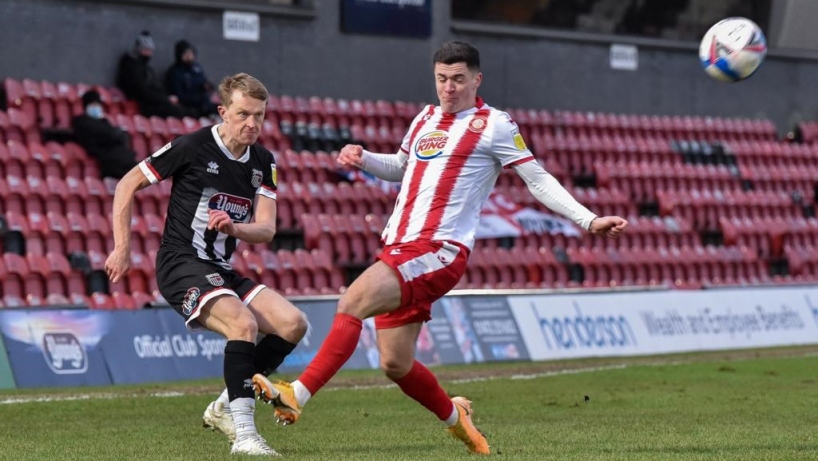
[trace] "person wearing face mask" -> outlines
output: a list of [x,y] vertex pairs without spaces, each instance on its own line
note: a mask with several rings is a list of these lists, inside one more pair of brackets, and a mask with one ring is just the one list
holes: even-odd
[[179,101],[177,97],[168,95],[160,82],[156,77],[155,72],[150,63],[155,47],[154,42],[148,31],[143,31],[136,39],[133,51],[123,55],[119,63],[117,75],[117,85],[129,99],[135,100],[139,105],[141,113],[146,116],[173,117],[181,118],[187,113],[178,105]]
[[186,109],[190,115],[197,117],[217,115],[217,106],[209,100],[214,86],[209,82],[202,67],[197,60],[197,55],[195,47],[185,40],[179,40],[175,46],[175,62],[168,70],[166,74],[166,86],[170,95],[177,97],[180,105]]
[[82,97],[84,112],[73,119],[72,124],[76,141],[93,157],[99,161],[102,177],[111,177],[119,179],[136,165],[135,152],[129,148],[129,135],[109,122],[105,116],[100,94],[94,90],[88,90]]

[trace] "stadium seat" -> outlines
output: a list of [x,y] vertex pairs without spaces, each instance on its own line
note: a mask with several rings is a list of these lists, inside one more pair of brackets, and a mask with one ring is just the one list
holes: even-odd
[[133,310],[138,308],[137,304],[132,296],[126,293],[122,292],[114,292],[111,296],[113,304],[115,309],[124,310]]
[[51,307],[60,306],[67,306],[72,304],[68,297],[62,294],[54,293],[49,293],[45,300],[46,305]]
[[5,296],[14,296],[22,298],[27,292],[27,283],[32,275],[25,258],[19,254],[9,253],[3,253],[3,270],[2,291]]
[[291,252],[286,250],[278,250],[276,253],[276,257],[279,264],[276,268],[278,284],[277,288],[282,291],[287,292],[287,290],[297,290],[296,273],[295,275],[296,262]]
[[139,292],[135,292],[131,294],[133,299],[134,303],[136,309],[141,309],[149,306],[154,303],[155,299],[147,293]]
[[90,294],[89,300],[90,304],[89,307],[94,310],[112,310],[116,309],[116,301],[110,296],[106,294],[98,292]]

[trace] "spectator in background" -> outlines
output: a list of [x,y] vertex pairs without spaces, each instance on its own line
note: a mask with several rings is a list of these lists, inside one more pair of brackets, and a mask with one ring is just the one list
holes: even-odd
[[91,90],[82,95],[84,113],[71,120],[76,140],[91,156],[98,160],[103,177],[121,178],[136,165],[135,152],[129,148],[129,135],[111,124],[105,117],[100,95],[97,91]]
[[122,56],[118,65],[117,85],[129,99],[135,100],[139,105],[141,113],[146,116],[155,116],[166,117],[171,116],[180,118],[184,115],[183,111],[178,105],[178,98],[168,95],[155,75],[154,69],[149,62],[153,54],[155,46],[152,38],[148,31],[143,31],[136,39],[134,50]]
[[185,108],[189,115],[196,117],[208,117],[217,114],[216,106],[210,99],[213,86],[207,79],[202,67],[197,61],[196,49],[193,45],[185,40],[179,40],[175,46],[175,62],[166,72],[166,85],[169,94],[178,98],[179,104]]

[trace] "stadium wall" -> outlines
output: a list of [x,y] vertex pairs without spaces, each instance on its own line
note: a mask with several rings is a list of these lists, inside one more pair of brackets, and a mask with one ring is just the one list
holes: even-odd
[[340,32],[340,0],[316,0],[314,19],[299,19],[268,15],[261,17],[261,42],[223,41],[221,11],[162,7],[81,0],[7,0],[0,3],[0,41],[8,45],[0,48],[0,76],[113,84],[116,62],[140,30],[150,29],[158,46],[154,66],[162,73],[172,61],[174,41],[184,37],[200,47],[200,59],[212,80],[242,70],[259,76],[273,93],[300,96],[418,101],[435,101],[429,59],[440,42],[455,38],[470,40],[482,50],[485,79],[481,92],[487,101],[498,107],[526,107],[569,110],[659,114],[769,117],[783,130],[790,129],[797,120],[817,118],[818,87],[812,84],[818,68],[818,61],[769,57],[761,71],[746,82],[731,85],[712,81],[700,70],[695,45],[671,47],[640,46],[638,71],[611,70],[609,62],[610,44],[564,38],[491,34],[452,28],[447,0],[433,2],[432,37],[423,39],[351,35]]
[[[652,291],[540,294],[452,294],[433,304],[433,318],[421,331],[417,346],[417,359],[428,365],[668,354],[692,351],[723,350],[818,343],[818,288],[757,288],[692,291]],[[51,310],[0,310],[0,341],[4,340],[17,388],[123,384],[221,377],[225,340],[212,332],[188,332],[178,315],[168,308],[133,311]],[[281,371],[301,372],[312,359],[331,328],[336,299],[295,300],[310,321],[307,335],[281,367]],[[359,343],[346,369],[378,368],[379,362],[373,319],[366,319]],[[6,374],[0,365],[0,384]]]
[[8,361],[8,355],[6,351],[2,334],[0,334],[0,389],[11,389],[15,388],[15,384],[12,371]]

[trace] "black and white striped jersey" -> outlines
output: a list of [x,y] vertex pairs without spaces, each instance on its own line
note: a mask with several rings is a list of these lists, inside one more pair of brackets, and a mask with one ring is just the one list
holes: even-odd
[[276,198],[277,175],[274,155],[258,143],[249,147],[241,158],[237,159],[227,149],[217,131],[219,124],[177,138],[138,164],[140,169],[152,184],[173,177],[173,183],[161,248],[216,262],[229,269],[229,261],[237,243],[235,239],[217,231],[207,229],[208,210],[222,210],[228,213],[236,223],[247,223],[252,219],[255,196],[259,194],[272,199]]

